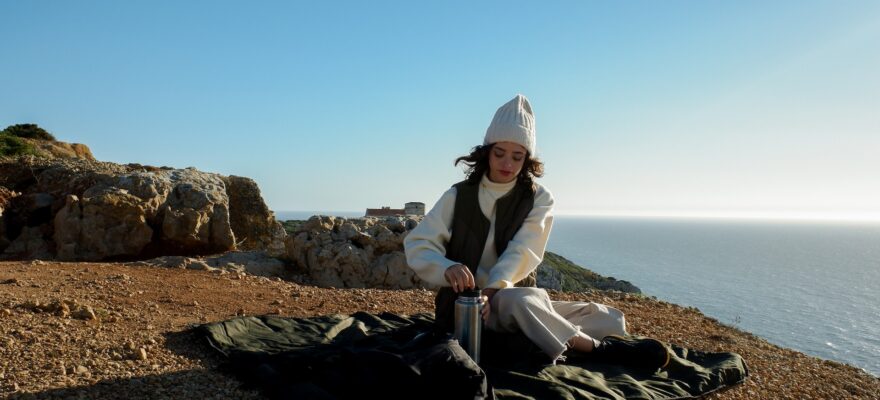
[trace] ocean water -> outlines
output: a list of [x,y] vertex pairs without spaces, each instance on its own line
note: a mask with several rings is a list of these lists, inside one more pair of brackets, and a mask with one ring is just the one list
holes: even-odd
[[[600,274],[632,282],[646,294],[680,305],[697,307],[705,314],[727,324],[755,334],[775,344],[818,357],[847,363],[880,377],[880,223],[852,223],[732,220],[556,216],[548,249]],[[360,217],[363,212],[276,211],[276,219],[306,219],[315,214]]]
[[575,217],[557,216],[548,245],[548,249],[600,274],[632,282],[646,294],[677,304],[697,307],[705,314],[725,323],[755,334],[773,343],[822,358],[843,362],[863,369],[876,376],[880,376],[880,223],[853,223],[598,217]]

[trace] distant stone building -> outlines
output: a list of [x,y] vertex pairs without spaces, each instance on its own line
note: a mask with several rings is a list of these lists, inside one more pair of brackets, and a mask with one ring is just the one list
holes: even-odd
[[413,215],[423,216],[425,213],[425,207],[424,203],[418,202],[407,202],[404,209],[393,209],[388,206],[384,206],[378,209],[370,208],[366,209],[365,216],[370,217],[402,216]]
[[419,216],[425,215],[425,204],[420,202],[409,202],[405,204],[405,213],[408,215],[421,215]]

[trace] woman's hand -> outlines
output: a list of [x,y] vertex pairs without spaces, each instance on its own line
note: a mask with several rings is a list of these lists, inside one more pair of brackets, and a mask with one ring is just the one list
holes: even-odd
[[475,280],[469,268],[462,264],[456,264],[446,269],[444,273],[444,277],[450,284],[454,292],[458,293],[465,290],[475,288]]
[[484,321],[488,321],[489,316],[491,313],[491,308],[490,303],[492,299],[499,289],[490,288],[482,289],[482,296],[484,301],[482,311],[482,318]]

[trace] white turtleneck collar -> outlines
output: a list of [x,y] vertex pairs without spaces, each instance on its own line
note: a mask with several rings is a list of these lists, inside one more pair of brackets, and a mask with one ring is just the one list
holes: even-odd
[[506,193],[510,191],[516,184],[517,180],[515,179],[510,182],[506,183],[497,183],[490,180],[487,173],[482,177],[481,182],[481,187],[485,188],[492,191]]

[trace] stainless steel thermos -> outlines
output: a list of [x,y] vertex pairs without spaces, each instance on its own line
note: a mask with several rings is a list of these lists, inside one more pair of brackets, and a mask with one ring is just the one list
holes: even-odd
[[483,305],[483,301],[479,290],[465,290],[458,298],[455,303],[454,320],[454,336],[459,342],[464,349],[477,364],[480,360],[480,347],[482,324],[481,312]]

